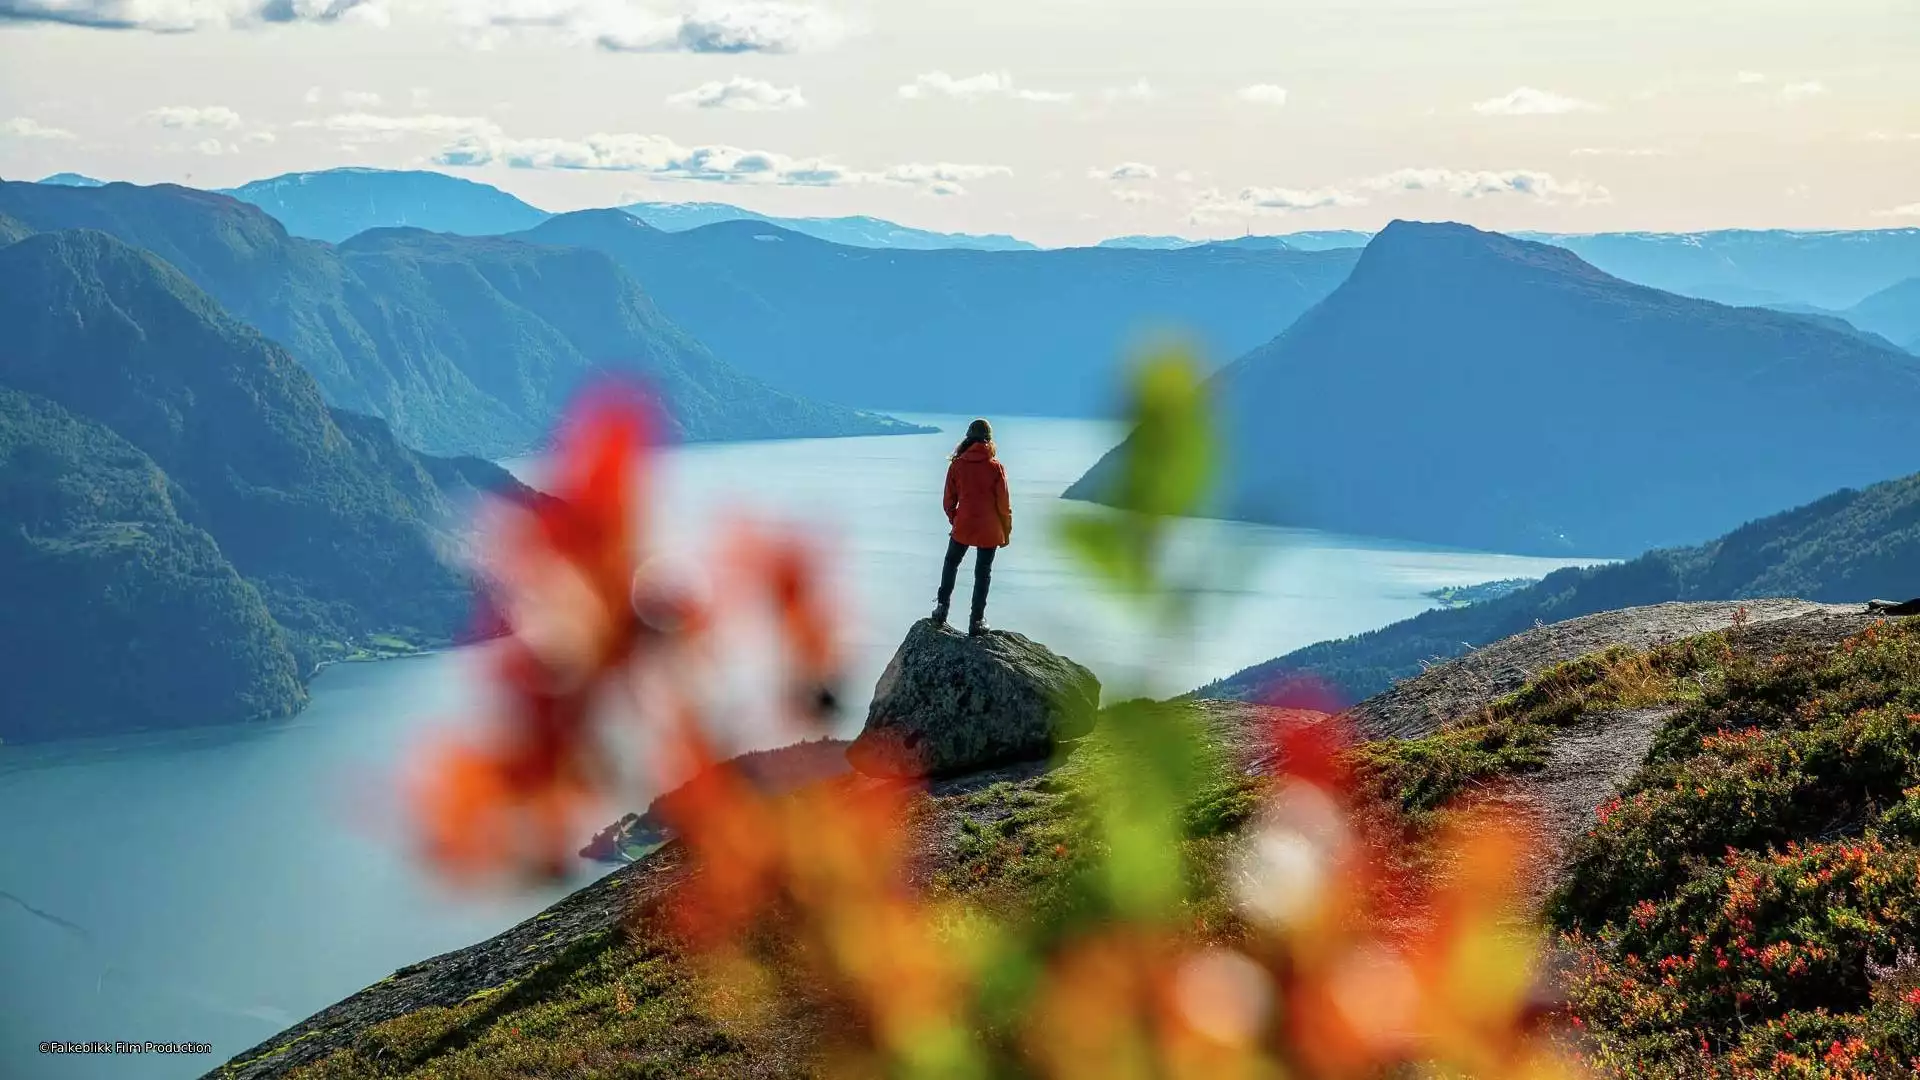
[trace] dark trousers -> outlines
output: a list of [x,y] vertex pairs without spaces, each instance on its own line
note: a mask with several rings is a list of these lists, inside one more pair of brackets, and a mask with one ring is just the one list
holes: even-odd
[[[991,570],[997,548],[982,547],[973,549],[977,552],[974,567],[974,584],[970,617],[970,621],[976,623],[982,621],[991,578]],[[937,602],[944,607],[950,603],[959,566],[969,547],[950,539],[944,561]]]

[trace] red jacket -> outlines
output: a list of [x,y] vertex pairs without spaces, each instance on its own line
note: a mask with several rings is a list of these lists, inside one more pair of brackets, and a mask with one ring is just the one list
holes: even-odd
[[972,547],[996,548],[1005,546],[1011,541],[1012,515],[1004,466],[990,454],[985,444],[975,443],[949,465],[942,506],[952,526],[951,536],[954,541]]

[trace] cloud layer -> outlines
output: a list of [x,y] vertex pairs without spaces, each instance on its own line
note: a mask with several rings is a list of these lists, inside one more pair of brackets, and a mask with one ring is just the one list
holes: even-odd
[[230,108],[216,105],[203,107],[185,106],[164,106],[151,110],[145,115],[146,119],[163,127],[173,129],[209,129],[232,130],[240,127],[242,122],[239,114]]
[[[1071,93],[1028,89],[1016,86],[1012,76],[1007,71],[987,72],[964,78],[955,78],[942,70],[918,75],[914,82],[900,87],[898,93],[902,99],[919,100],[940,97],[971,101],[997,97],[1036,103],[1054,104],[1071,102],[1075,96]],[[1126,90],[1136,90],[1146,85],[1142,83]],[[1146,87],[1146,95],[1152,95],[1151,87]]]
[[[457,167],[497,165],[519,168],[643,173],[661,179],[788,186],[828,187],[861,184],[907,185],[932,195],[964,195],[966,182],[1013,175],[1009,167],[989,164],[915,163],[895,165],[874,172],[855,169],[824,158],[799,158],[776,152],[717,145],[687,147],[659,135],[597,133],[578,139],[508,137],[495,125],[482,122],[447,145],[433,159],[436,164]],[[465,118],[387,118],[397,124],[407,119],[438,122]],[[410,130],[426,130],[424,123]]]
[[238,27],[280,23],[326,23],[354,21],[385,25],[389,19],[382,0],[0,0],[0,22],[30,22],[55,23],[100,29],[174,33],[221,27]]
[[1507,116],[1560,115],[1571,113],[1604,111],[1598,104],[1530,87],[1523,86],[1501,96],[1476,103],[1472,110],[1482,115]]
[[703,109],[726,109],[744,111],[775,111],[804,108],[807,104],[799,88],[780,88],[769,82],[741,76],[737,76],[725,82],[711,81],[691,90],[668,96],[667,102],[675,106]]
[[70,131],[42,124],[32,118],[22,117],[15,117],[0,123],[0,137],[63,141],[76,139],[75,135]]
[[706,0],[678,13],[625,0],[441,0],[446,16],[469,32],[469,43],[487,49],[506,36],[551,36],[572,44],[590,43],[605,51],[630,53],[765,54],[799,53],[833,46],[852,32],[849,23],[826,9],[808,4],[761,0]]
[[1403,168],[1341,185],[1307,188],[1248,186],[1231,195],[1214,189],[1198,193],[1191,210],[1195,222],[1235,216],[1279,215],[1331,208],[1344,208],[1368,205],[1374,194],[1434,193],[1467,200],[1498,196],[1530,199],[1541,202],[1583,204],[1606,201],[1611,197],[1605,188],[1582,180],[1563,180],[1539,170],[1459,170],[1443,168]]

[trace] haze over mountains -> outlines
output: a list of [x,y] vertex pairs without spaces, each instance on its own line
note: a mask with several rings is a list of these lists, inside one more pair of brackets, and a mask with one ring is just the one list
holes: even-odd
[[173,267],[100,231],[65,231],[25,237],[0,252],[0,472],[0,592],[7,596],[8,618],[0,622],[0,679],[9,688],[0,733],[5,741],[285,716],[305,702],[301,679],[320,660],[341,657],[375,638],[395,648],[447,642],[462,631],[468,611],[468,583],[449,561],[465,506],[478,490],[525,492],[504,470],[481,460],[433,458],[405,448],[379,420],[327,407],[313,378],[288,352],[237,321]]
[[1672,292],[1739,305],[1802,303],[1837,312],[1896,282],[1920,275],[1920,227],[1869,231],[1798,232],[1786,230],[1727,230],[1685,234],[1619,233],[1588,235],[1519,233],[1518,237],[1566,247],[1597,267],[1617,277]]
[[[1563,249],[1450,225],[1395,222],[1373,240],[1345,285],[1275,340],[1241,358],[1213,379],[1214,397],[1224,411],[1232,475],[1216,511],[1224,516],[1509,553],[1616,556],[1704,539],[1780,508],[1920,469],[1911,417],[1920,414],[1920,365],[1911,354],[1797,316],[1676,296],[1611,278]],[[1112,453],[1066,494],[1091,499],[1107,489]]]
[[1215,357],[1230,357],[1274,335],[1344,280],[1357,253],[1241,250],[1214,246],[1167,252],[1087,248],[1026,252],[868,250],[834,245],[759,222],[727,222],[677,234],[655,229],[619,211],[585,211],[555,217],[518,239],[604,251],[636,278],[671,318],[744,369],[792,392],[860,406],[935,412],[1006,412],[1070,416],[1109,415],[1122,356],[1145,334],[1175,328],[1194,334]]
[[778,217],[765,215],[727,204],[700,202],[672,203],[640,203],[618,207],[663,231],[677,232],[728,221],[757,221],[833,243],[856,247],[919,250],[945,249],[999,251],[1038,250],[1038,246],[1006,235],[950,233],[919,229],[868,216],[818,217]]
[[[1717,230],[1692,233],[1520,233],[1516,236],[1566,247],[1613,276],[1668,291],[1738,305],[1812,309],[1842,317],[1866,296],[1920,275],[1920,228],[1855,231]],[[366,229],[403,226],[474,236],[507,234],[529,229],[552,215],[494,187],[445,173],[346,167],[272,177],[223,191],[268,210],[295,236],[338,242]],[[664,231],[685,231],[727,221],[757,221],[850,247],[916,250],[1038,250],[1033,244],[1010,236],[939,232],[869,217],[780,217],[717,202],[645,202],[620,207]],[[1172,236],[1121,236],[1100,242],[1099,247],[1171,251],[1211,244],[1273,247],[1277,242],[1300,252],[1363,248],[1373,234],[1352,230],[1310,230],[1212,241]],[[40,182],[92,186],[101,182],[75,173],[59,173]]]
[[897,422],[776,392],[730,366],[660,314],[635,282],[601,254],[491,239],[461,238],[409,230],[372,232],[338,246],[292,237],[266,213],[226,196],[168,185],[82,188],[0,182],[0,212],[38,231],[95,227],[158,255],[212,294],[226,310],[283,345],[305,364],[333,405],[386,418],[405,442],[430,451],[504,456],[537,446],[579,383],[600,368],[643,374],[661,393],[679,436],[691,439],[789,437],[883,433],[909,429]]
[[1864,330],[1879,334],[1901,345],[1909,351],[1920,354],[1920,274],[1871,295],[1842,314],[1848,321]]

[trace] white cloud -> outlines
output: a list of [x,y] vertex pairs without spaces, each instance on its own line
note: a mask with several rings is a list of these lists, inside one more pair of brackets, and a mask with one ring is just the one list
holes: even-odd
[[349,142],[372,141],[392,141],[408,135],[430,135],[442,137],[473,135],[497,135],[500,129],[493,121],[480,117],[428,114],[396,116],[363,113],[334,114],[317,121],[296,121],[293,126],[304,128],[318,128],[340,135]]
[[1236,92],[1236,97],[1243,101],[1257,104],[1273,106],[1283,106],[1288,102],[1289,93],[1286,88],[1272,84],[1256,84],[1243,87]]
[[955,78],[942,70],[918,75],[914,82],[900,87],[897,94],[903,99],[920,100],[938,96],[971,101],[995,96],[1036,103],[1055,104],[1073,101],[1073,93],[1033,90],[1018,87],[1008,72],[988,72],[964,78]]
[[1829,92],[1827,87],[1821,81],[1806,81],[1786,85],[1781,88],[1780,95],[1784,100],[1793,101],[1803,100],[1824,95]]
[[1119,182],[1141,180],[1153,180],[1158,178],[1159,172],[1157,168],[1149,164],[1134,162],[1127,162],[1108,169],[1094,168],[1089,170],[1088,175],[1090,179],[1115,181]]
[[320,103],[323,95],[322,90],[319,86],[311,86],[305,93],[303,99],[306,104],[311,105]]
[[1641,147],[1579,147],[1570,151],[1571,156],[1580,157],[1616,157],[1639,158],[1664,157],[1671,156],[1671,151],[1659,148]]
[[409,93],[410,105],[415,109],[425,108],[429,103],[431,96],[431,91],[428,87],[411,87]]
[[958,195],[966,193],[962,183],[992,177],[1012,176],[1012,168],[996,165],[939,163],[935,164],[908,164],[892,166],[876,176],[879,181],[916,186],[934,195]]
[[1195,174],[1190,171],[1183,170],[1175,174],[1174,178],[1177,182],[1184,183],[1192,183],[1196,179]]
[[1523,86],[1501,96],[1476,103],[1472,110],[1482,115],[1516,116],[1529,115],[1558,115],[1579,112],[1602,112],[1600,105],[1567,96]]
[[1864,137],[1867,141],[1887,143],[1899,142],[1920,141],[1920,132],[1892,132],[1875,130],[1867,133]]
[[261,130],[248,133],[245,137],[247,141],[264,145],[276,143],[277,139],[274,133],[268,130]]
[[345,20],[386,26],[389,17],[382,0],[0,0],[0,24],[15,22],[57,23],[97,29],[174,33],[225,27],[248,27],[279,23],[331,23]]
[[1280,188],[1248,187],[1239,192],[1238,200],[1241,204],[1255,209],[1269,211],[1299,211],[1331,207],[1351,207],[1365,204],[1367,200],[1363,197],[1348,191],[1330,187],[1307,190]]
[[1158,97],[1158,93],[1150,83],[1143,78],[1128,86],[1108,88],[1102,91],[1102,97],[1109,102],[1120,101],[1143,101],[1152,100]]
[[362,109],[380,106],[382,102],[380,93],[365,91],[344,91],[339,95],[342,103],[349,107]]
[[1550,201],[1566,198],[1582,203],[1607,201],[1611,196],[1606,189],[1583,181],[1562,181],[1549,173],[1533,170],[1458,170],[1439,168],[1406,168],[1362,180],[1361,185],[1371,190],[1386,192],[1439,192],[1462,198],[1477,198],[1494,195],[1513,195]]
[[165,128],[190,130],[203,129],[215,129],[232,130],[241,126],[241,117],[233,109],[223,106],[163,106],[149,111],[144,118]]
[[1755,85],[1767,82],[1767,76],[1762,73],[1751,71],[1743,71],[1736,74],[1735,81],[1740,85]]
[[24,139],[59,140],[71,140],[77,138],[73,133],[64,129],[44,125],[31,118],[23,117],[15,117],[0,123],[0,136]]
[[1159,201],[1161,197],[1157,194],[1151,191],[1134,188],[1114,188],[1109,192],[1114,198],[1124,203],[1137,204]]
[[1243,217],[1255,215],[1272,216],[1328,208],[1361,206],[1368,201],[1363,195],[1337,188],[1298,189],[1275,187],[1247,187],[1232,195],[1212,189],[1199,193],[1192,206],[1191,219],[1197,222],[1236,216]]
[[725,82],[711,81],[691,90],[669,96],[667,102],[675,106],[705,109],[727,109],[745,111],[774,111],[805,108],[806,102],[799,88],[780,88],[769,82],[737,76]]
[[1013,174],[1007,166],[947,163],[895,165],[877,172],[857,170],[823,158],[796,158],[785,154],[720,145],[685,147],[668,138],[654,135],[597,133],[581,139],[539,138],[508,138],[492,125],[460,136],[433,158],[436,164],[451,166],[505,165],[512,168],[636,172],[664,179],[791,186],[839,186],[857,184],[895,184],[915,187],[934,195],[964,194],[963,182]]
[[223,143],[217,138],[207,138],[194,145],[194,149],[201,154],[209,156],[219,156],[238,152],[238,147],[230,143]]
[[788,54],[830,47],[851,34],[854,28],[838,16],[815,5],[764,0],[707,0],[679,13],[667,13],[623,0],[441,0],[453,22],[471,32],[470,42],[479,48],[491,48],[500,37],[519,34],[555,36],[570,43],[590,43],[611,52],[735,54],[742,53]]
[[1917,202],[1875,212],[1875,216],[1888,217],[1920,217],[1920,202]]

